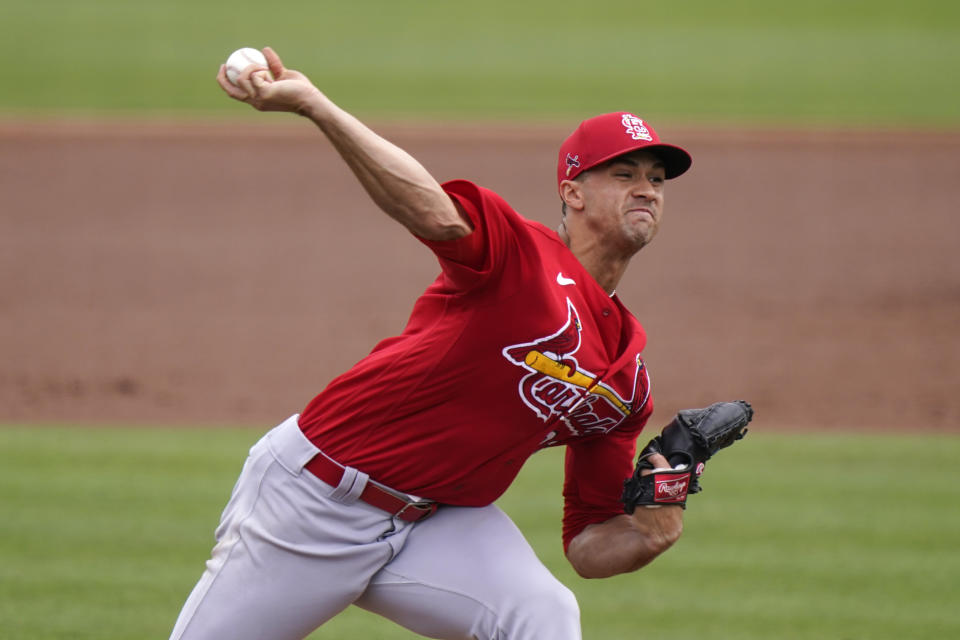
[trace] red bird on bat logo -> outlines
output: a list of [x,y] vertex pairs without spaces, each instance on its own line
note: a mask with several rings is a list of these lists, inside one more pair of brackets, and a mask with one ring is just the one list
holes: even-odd
[[644,406],[649,395],[649,380],[644,363],[638,353],[635,359],[636,364],[629,396],[619,393],[611,384],[581,366],[575,355],[581,346],[583,328],[579,314],[571,301],[567,299],[568,318],[556,333],[529,342],[508,346],[502,352],[505,358],[527,372],[519,382],[518,389],[521,400],[545,422],[558,418],[566,428],[550,433],[543,446],[559,444],[572,437],[608,432],[621,422]]

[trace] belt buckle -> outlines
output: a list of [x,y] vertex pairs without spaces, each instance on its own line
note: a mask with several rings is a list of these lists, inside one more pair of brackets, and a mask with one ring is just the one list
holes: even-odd
[[[429,517],[437,510],[438,503],[430,501],[415,501],[413,502],[407,502],[399,511],[394,514],[394,517],[407,521],[414,522]],[[404,518],[404,513],[411,508],[417,511]]]

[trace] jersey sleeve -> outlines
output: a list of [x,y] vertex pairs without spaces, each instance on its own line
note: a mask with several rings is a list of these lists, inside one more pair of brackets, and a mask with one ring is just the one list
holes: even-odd
[[518,228],[519,215],[496,193],[465,180],[456,180],[442,184],[443,188],[460,212],[470,223],[473,229],[471,233],[460,239],[445,241],[435,241],[419,238],[437,256],[444,274],[456,288],[468,289],[488,279],[499,271],[508,253],[517,244],[512,240]]
[[621,432],[615,431],[598,438],[571,442],[567,447],[565,462],[563,525],[562,535],[565,552],[571,542],[587,525],[604,522],[625,512],[620,501],[624,482],[633,472],[637,437],[641,426]]

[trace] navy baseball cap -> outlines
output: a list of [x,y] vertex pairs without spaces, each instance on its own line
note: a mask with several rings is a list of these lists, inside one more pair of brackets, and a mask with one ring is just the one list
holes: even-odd
[[654,153],[664,162],[666,179],[675,178],[688,170],[693,162],[691,156],[679,146],[663,143],[651,125],[632,113],[626,112],[614,112],[593,117],[582,122],[560,147],[557,172],[558,186],[564,180],[571,180],[581,173],[623,154],[646,148]]

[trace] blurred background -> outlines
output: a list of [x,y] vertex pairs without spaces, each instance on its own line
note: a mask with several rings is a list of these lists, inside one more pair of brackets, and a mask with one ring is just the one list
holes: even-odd
[[343,106],[416,155],[440,179],[468,177],[503,194],[523,214],[553,226],[558,216],[552,167],[559,142],[585,117],[612,110],[633,110],[695,156],[694,170],[670,187],[668,215],[659,240],[640,255],[619,292],[651,334],[647,358],[663,414],[730,395],[753,398],[769,423],[802,428],[898,427],[955,430],[960,424],[960,340],[960,262],[955,259],[957,223],[959,9],[952,3],[925,0],[908,6],[892,2],[684,2],[676,6],[557,2],[489,2],[478,8],[430,2],[282,2],[265,11],[256,3],[47,2],[3,5],[0,51],[11,63],[0,99],[0,187],[4,194],[0,342],[0,420],[269,423],[303,406],[331,377],[363,356],[376,339],[400,332],[413,299],[436,274],[435,261],[376,211],[317,132],[288,114],[262,114],[226,98],[212,80],[219,65],[235,47],[270,45]]
[[105,0],[83,3],[46,1],[34,3],[6,2],[2,7],[3,55],[10,63],[0,106],[7,115],[154,114],[233,116],[243,112],[210,85],[218,62],[239,46],[272,46],[338,100],[365,117],[426,120],[521,119],[532,123],[548,119],[567,124],[582,114],[611,110],[611,103],[637,105],[652,121],[811,124],[874,126],[949,127],[956,124],[959,93],[956,81],[958,7],[948,1],[920,0],[907,5],[889,0],[805,1],[784,3],[738,0],[722,3],[692,0],[670,6],[651,3],[536,1],[518,3],[494,0],[477,7],[420,0],[400,3],[368,0],[352,3],[281,1],[268,7],[252,1],[216,2]]
[[[686,546],[643,578],[577,583],[558,552],[559,462],[553,451],[536,457],[504,503],[547,563],[581,597],[586,637],[634,637],[623,593],[634,594],[658,630],[699,634],[720,616],[736,638],[902,637],[945,637],[960,630],[950,599],[958,595],[956,454],[960,448],[960,217],[960,6],[956,2],[693,0],[675,3],[367,1],[366,2],[43,1],[0,3],[0,55],[7,63],[0,102],[0,617],[15,638],[164,636],[202,566],[215,522],[244,455],[258,434],[296,411],[383,337],[401,331],[414,299],[437,274],[433,257],[373,206],[317,130],[290,114],[261,114],[224,96],[213,80],[219,65],[236,47],[269,45],[333,99],[421,160],[439,179],[468,178],[501,193],[520,213],[554,227],[559,211],[554,179],[557,147],[581,119],[606,111],[632,110],[695,157],[691,172],[668,186],[666,216],[657,240],[636,258],[618,293],[646,327],[658,426],[680,409],[743,396],[757,408],[752,449],[732,454],[700,511],[690,514]],[[706,583],[696,611],[652,605],[658,581]],[[403,638],[391,625],[349,612],[330,637]],[[893,467],[923,463],[922,491],[910,491]],[[749,538],[754,560],[739,563],[736,550]],[[839,573],[843,587],[822,587]]]

